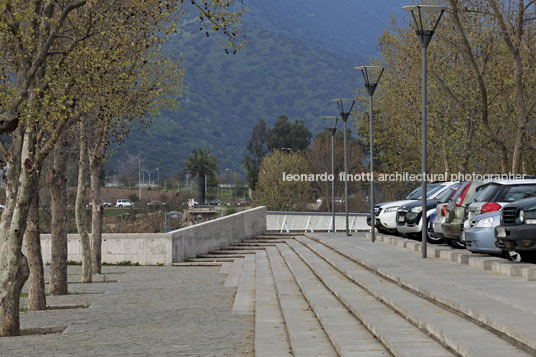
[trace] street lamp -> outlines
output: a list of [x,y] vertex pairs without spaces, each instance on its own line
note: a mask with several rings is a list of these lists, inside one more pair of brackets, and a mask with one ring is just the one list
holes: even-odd
[[335,218],[335,175],[334,152],[334,137],[336,133],[338,120],[338,116],[324,116],[323,118],[326,124],[326,128],[330,131],[331,135],[331,149],[332,147],[331,155],[332,177],[333,177],[332,184],[332,231],[336,233]]
[[141,155],[142,151],[139,151],[138,159],[139,167],[139,171],[138,169],[139,175],[139,180],[138,184],[139,192],[139,199],[141,203]]
[[[349,232],[349,226],[348,203],[348,183],[347,150],[347,121],[355,103],[355,99],[333,99],[332,101],[337,103],[339,110],[341,118],[344,123],[344,131],[343,135],[344,139],[344,172],[345,194],[345,205],[346,227],[346,236],[352,236]],[[349,109],[345,110],[345,105],[348,109],[349,106]]]
[[415,28],[416,33],[421,43],[422,55],[422,176],[422,215],[421,219],[422,225],[422,257],[427,258],[427,237],[426,216],[427,188],[426,184],[427,164],[427,148],[426,144],[427,136],[427,49],[435,31],[446,8],[444,7],[428,5],[412,5],[403,7],[403,9],[411,13]]
[[149,170],[145,169],[141,169],[141,171],[147,172],[148,176],[149,187],[150,185],[151,187],[151,173],[155,171],[159,171],[159,168],[155,168],[157,169]]
[[370,204],[371,226],[371,242],[375,242],[375,225],[374,202],[374,159],[373,136],[373,96],[379,82],[384,71],[384,68],[380,66],[363,66],[355,67],[355,69],[360,70],[363,76],[365,86],[369,95],[370,102],[369,100],[370,140],[370,171],[371,175],[370,182]]

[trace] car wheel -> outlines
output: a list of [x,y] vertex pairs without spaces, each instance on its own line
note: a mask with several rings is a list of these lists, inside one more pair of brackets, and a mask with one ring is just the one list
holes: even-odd
[[534,252],[519,252],[520,258],[521,258],[521,262],[534,263],[536,263],[536,253]]
[[502,257],[510,261],[514,261],[519,262],[521,261],[521,255],[515,251],[509,251],[503,250],[502,255]]
[[120,208],[124,207],[121,205],[116,206],[119,208]]
[[450,239],[446,239],[447,244],[456,249],[463,249],[465,248],[465,244],[457,240]]
[[443,238],[435,237],[433,227],[431,227],[431,224],[430,219],[428,219],[427,224],[427,241],[432,244],[439,244],[444,243],[444,239]]

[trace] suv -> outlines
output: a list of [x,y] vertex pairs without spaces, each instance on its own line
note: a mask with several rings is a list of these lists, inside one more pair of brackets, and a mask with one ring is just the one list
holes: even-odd
[[532,197],[536,197],[536,179],[528,179],[524,180],[508,180],[492,182],[482,187],[482,188],[474,197],[468,207],[468,219],[470,219],[477,215],[500,210],[506,204],[526,198]]
[[[377,204],[374,207],[374,211],[376,223],[375,225],[379,232],[392,233],[397,233],[397,222],[396,218],[397,210],[400,206],[413,202],[416,200],[421,199],[421,188],[420,186],[414,190],[403,200],[394,201]],[[443,187],[439,184],[427,184],[427,195],[428,199]],[[370,214],[367,218],[367,224],[370,226],[371,217]]]
[[429,227],[429,233],[430,241],[436,243],[443,243],[443,236],[441,228],[441,225],[444,221],[446,212],[446,208],[448,204],[462,183],[459,183],[451,186],[446,190],[439,196],[437,198],[435,217],[431,216],[430,219],[432,221]]
[[486,182],[482,181],[471,181],[469,182],[464,182],[454,195],[451,202],[448,205],[445,211],[445,219],[441,226],[442,233],[448,244],[456,248],[460,248],[464,245],[460,243],[460,226],[465,220],[466,212],[466,208],[478,191],[482,189]]
[[116,201],[116,207],[133,207],[134,205],[134,203],[128,199],[120,199]]
[[504,206],[501,211],[500,220],[500,225],[495,228],[496,247],[508,251],[516,251],[521,257],[521,261],[536,262],[536,198],[528,198]]

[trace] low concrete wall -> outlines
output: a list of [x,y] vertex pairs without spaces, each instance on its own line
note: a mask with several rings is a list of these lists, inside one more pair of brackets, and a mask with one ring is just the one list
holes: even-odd
[[[103,234],[102,247],[102,262],[114,264],[124,261],[129,261],[143,265],[153,265],[162,264],[171,265],[172,261],[172,242],[169,233],[148,234],[142,233],[122,233],[118,234]],[[68,234],[68,260],[80,262],[82,260],[80,238],[79,234]],[[41,242],[43,259],[44,263],[50,263],[51,257],[51,234],[41,234]]]
[[[266,207],[259,207],[167,233],[103,234],[102,249],[102,262],[115,264],[124,261],[128,261],[142,265],[154,265],[161,264],[170,265],[209,251],[261,234],[266,230]],[[79,234],[68,234],[68,260],[81,262],[81,248]],[[50,263],[51,257],[51,234],[41,234],[41,244],[44,263]]]
[[178,230],[168,233],[172,235],[173,247],[173,262],[180,262],[189,257],[193,257],[200,254],[205,254],[212,250],[219,249],[228,245],[263,233],[266,229],[266,207],[258,207],[253,209],[237,213],[210,221]]

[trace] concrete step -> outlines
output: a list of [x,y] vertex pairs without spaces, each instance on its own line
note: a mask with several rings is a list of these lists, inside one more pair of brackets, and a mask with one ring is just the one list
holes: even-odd
[[267,239],[279,240],[294,239],[295,234],[264,234],[266,235],[262,235],[258,236],[252,238],[255,239],[260,239],[269,240]]
[[172,266],[183,267],[202,266],[220,266],[226,263],[218,262],[182,262],[178,263],[173,263]]
[[[533,355],[530,347],[525,345],[523,333],[513,333],[512,329],[504,328],[509,334],[502,333],[495,328],[493,318],[480,318],[476,322],[473,316],[479,315],[479,309],[471,309],[469,315],[464,303],[476,303],[483,307],[487,306],[492,299],[480,293],[473,295],[468,291],[454,285],[442,283],[439,276],[434,278],[418,272],[420,260],[411,259],[415,273],[406,275],[416,277],[412,282],[403,281],[399,275],[394,275],[386,269],[377,270],[371,262],[388,261],[395,270],[405,273],[405,267],[396,265],[396,258],[390,259],[387,251],[375,257],[373,249],[374,244],[367,242],[358,248],[351,241],[343,242],[330,239],[321,240],[326,244],[321,244],[301,236],[298,240],[333,265],[346,276],[413,323],[462,356],[526,356]],[[445,309],[445,294],[454,293],[464,291],[456,301],[449,301],[447,305],[449,309]],[[504,308],[495,308],[495,315],[501,315]],[[442,289],[434,291],[427,290],[434,289],[439,285],[443,285]],[[417,291],[419,283],[423,283],[426,289],[421,288]],[[433,261],[429,260],[426,265],[433,265]],[[436,264],[452,264],[436,261]],[[514,337],[520,338],[516,342]]]
[[270,244],[281,243],[285,243],[286,241],[287,240],[275,239],[251,239],[249,240],[244,240],[240,242],[243,243],[266,243]]
[[233,262],[234,259],[231,258],[227,258],[223,256],[224,257],[212,258],[191,258],[185,259],[185,262],[193,262],[197,263],[202,262]]
[[242,315],[254,315],[255,299],[255,256],[251,255],[247,255],[244,260],[236,294],[235,295],[232,311],[233,314]]
[[315,275],[307,265],[285,244],[277,244],[281,254],[284,258],[303,294],[326,332],[338,354],[342,356],[358,355],[375,356],[385,356],[389,355],[386,349],[355,317],[331,292]]
[[279,252],[275,247],[268,247],[266,251],[268,255],[275,282],[277,294],[286,326],[292,351],[295,356],[336,356],[337,354],[326,334],[303,296],[290,271]]
[[390,308],[351,281],[304,245],[296,241],[288,243],[290,247],[305,261],[318,277],[333,293],[367,328],[394,356],[453,356],[454,354],[411,323],[396,313]]
[[249,243],[237,242],[238,243],[233,243],[229,246],[232,247],[258,247],[275,246],[276,243],[270,242],[272,243],[261,243],[257,242],[253,243]]
[[238,254],[234,253],[236,254],[224,254],[226,255],[220,254],[213,254],[199,255],[198,254],[197,259],[228,259],[245,258],[246,255],[244,254]]
[[207,254],[216,255],[234,255],[238,254],[241,255],[252,254],[256,254],[257,252],[257,250],[240,250],[238,253],[236,249],[234,250],[225,250],[211,251]]
[[[263,246],[230,246],[225,248],[225,251],[234,251],[236,254],[236,251],[240,251],[247,250],[245,251],[252,250],[264,250],[267,248]],[[275,247],[275,245],[272,245],[272,247]]]
[[220,269],[218,272],[220,274],[229,274],[231,267],[233,263],[229,262],[223,262]]
[[239,259],[235,259],[230,269],[229,274],[224,284],[224,287],[238,287],[239,282],[242,271],[244,261],[243,257]]
[[256,256],[256,287],[255,310],[255,354],[257,357],[288,356],[292,356],[292,352],[285,324],[277,296],[274,279],[271,271],[266,252],[260,251]]

